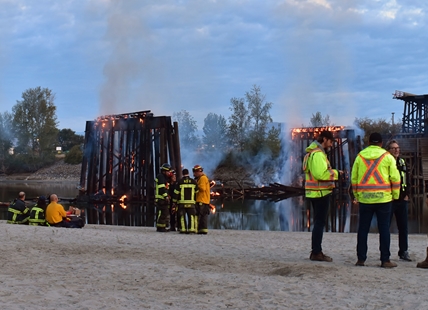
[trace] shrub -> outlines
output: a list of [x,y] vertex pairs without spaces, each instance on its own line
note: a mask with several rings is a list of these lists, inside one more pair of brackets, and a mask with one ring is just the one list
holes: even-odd
[[65,163],[70,164],[80,164],[82,161],[83,157],[83,153],[81,149],[80,150],[80,145],[74,145],[66,155],[64,161]]

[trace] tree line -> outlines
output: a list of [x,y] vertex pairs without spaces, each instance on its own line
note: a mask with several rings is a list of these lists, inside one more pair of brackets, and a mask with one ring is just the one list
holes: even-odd
[[18,101],[12,108],[12,112],[7,111],[0,114],[0,173],[4,173],[33,172],[45,166],[52,164],[55,160],[56,148],[60,146],[62,151],[67,153],[65,160],[70,163],[76,163],[81,162],[82,157],[81,147],[85,137],[76,134],[72,129],[58,129],[58,125],[56,113],[55,96],[53,92],[47,88],[36,87],[28,89],[22,93],[22,99]]
[[[260,86],[255,85],[241,97],[231,98],[229,109],[231,113],[227,119],[222,115],[214,113],[209,113],[204,120],[201,137],[198,133],[197,122],[189,112],[185,110],[173,113],[173,119],[179,123],[179,131],[182,150],[198,150],[208,156],[213,153],[220,154],[222,159],[219,164],[227,167],[250,166],[254,163],[254,158],[263,155],[263,161],[257,161],[267,172],[279,163],[282,147],[280,123],[273,123],[271,115],[272,102],[266,101],[266,95],[262,93]],[[66,159],[69,163],[80,163],[82,158],[81,148],[84,138],[70,129],[58,129],[55,101],[55,96],[51,90],[46,88],[37,87],[23,92],[22,97],[12,108],[12,113],[6,112],[0,113],[0,173],[31,172],[51,164],[55,161],[56,147],[60,146],[67,154]],[[386,136],[398,133],[402,129],[400,124],[391,124],[384,119],[373,120],[366,118],[356,118],[354,124],[365,132],[363,139],[365,141],[371,132],[376,131]],[[319,111],[311,116],[309,127],[333,126],[329,115],[323,116]],[[13,155],[9,153],[13,146]]]

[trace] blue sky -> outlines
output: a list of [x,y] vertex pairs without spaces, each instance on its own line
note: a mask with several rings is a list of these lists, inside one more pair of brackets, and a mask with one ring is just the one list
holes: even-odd
[[271,112],[274,121],[287,123],[292,126],[308,124],[311,116],[319,111],[336,125],[352,125],[355,117],[362,117],[391,119],[391,113],[395,111],[395,121],[402,117],[404,101],[392,99],[393,91],[399,90],[417,94],[428,94],[428,2],[423,0],[409,1],[357,0],[277,0],[191,0],[187,1],[97,0],[0,0],[0,112],[10,111],[25,90],[39,86],[51,89],[56,95],[57,114],[60,128],[70,128],[78,132],[84,131],[86,121],[95,119],[100,115],[150,110],[156,115],[170,115],[183,109],[192,114],[201,130],[204,118],[211,112],[228,117],[231,97],[241,97],[255,85],[260,86],[268,101],[274,103]]

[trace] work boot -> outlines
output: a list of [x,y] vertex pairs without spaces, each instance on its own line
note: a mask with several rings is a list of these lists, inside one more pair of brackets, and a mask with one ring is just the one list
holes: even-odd
[[389,261],[382,262],[381,265],[382,268],[392,268],[397,267],[397,264],[388,260]]
[[425,260],[421,262],[417,263],[417,268],[428,268],[428,247],[427,249],[427,256]]
[[321,261],[332,262],[333,260],[332,258],[328,256],[323,254],[323,252],[320,252],[316,254],[314,254],[311,252],[310,256],[310,260],[315,261]]
[[408,252],[406,251],[405,251],[400,254],[399,252],[399,258],[402,260],[408,261],[412,261],[410,257]]
[[358,266],[365,266],[365,262],[362,260],[358,260],[355,265]]

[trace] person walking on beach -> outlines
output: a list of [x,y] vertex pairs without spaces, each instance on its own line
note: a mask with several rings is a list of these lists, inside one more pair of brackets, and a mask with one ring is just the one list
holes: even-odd
[[210,212],[210,183],[207,176],[203,172],[203,168],[199,165],[195,165],[193,168],[193,173],[198,186],[198,192],[196,195],[196,214],[197,222],[196,226],[198,234],[208,234],[208,216]]
[[30,209],[26,206],[25,201],[25,192],[21,191],[20,193],[19,191],[18,198],[13,202],[12,202],[8,208],[7,215],[7,223],[10,224],[28,224],[28,221],[30,217]]
[[313,219],[314,223],[312,233],[312,248],[310,256],[310,260],[332,262],[332,258],[324,254],[322,250],[322,245],[323,233],[330,204],[331,195],[335,186],[334,181],[338,180],[341,173],[343,172],[336,169],[332,169],[326,153],[332,147],[334,140],[333,134],[329,131],[322,131],[314,142],[311,143],[306,149],[306,154],[303,161],[303,170],[305,174],[305,197],[311,202],[313,210]]
[[397,168],[400,174],[400,194],[398,199],[392,201],[391,222],[394,215],[395,217],[399,235],[398,237],[399,241],[399,248],[398,255],[400,259],[407,261],[412,261],[409,255],[408,250],[408,210],[409,188],[408,186],[409,182],[406,164],[405,160],[399,156],[400,154],[400,148],[398,142],[395,140],[390,140],[386,145],[386,149],[393,155],[396,161]]
[[157,219],[156,226],[158,232],[168,232],[167,226],[170,224],[169,203],[168,188],[169,185],[168,180],[170,178],[172,169],[170,165],[164,162],[160,169],[160,173],[156,176],[155,183],[155,204],[157,208]]
[[180,233],[196,233],[196,210],[195,206],[196,200],[196,195],[198,191],[198,187],[197,183],[194,179],[190,178],[188,169],[183,169],[182,173],[183,175],[182,179],[178,181],[178,183],[174,191],[174,199],[178,206],[178,225]]
[[357,266],[364,266],[367,256],[367,241],[371,223],[374,214],[376,214],[379,233],[380,245],[380,253],[381,267],[386,268],[392,268],[398,265],[390,260],[390,228],[392,200],[399,198],[400,192],[400,176],[395,159],[389,152],[382,148],[382,136],[378,133],[374,132],[369,137],[369,146],[361,151],[357,156],[352,167],[351,180],[352,187],[355,198],[359,205],[359,224],[357,236]]

